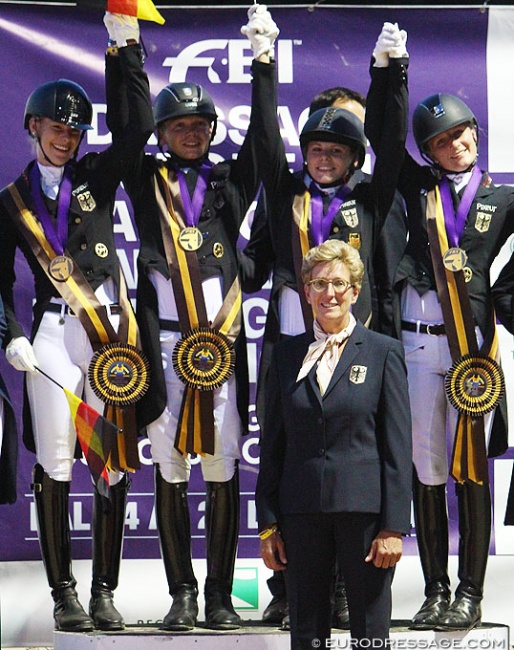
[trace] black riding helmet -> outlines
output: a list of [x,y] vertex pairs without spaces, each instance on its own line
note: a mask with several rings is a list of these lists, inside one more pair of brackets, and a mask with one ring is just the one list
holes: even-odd
[[421,154],[430,164],[434,163],[428,154],[428,143],[431,139],[447,130],[462,124],[470,124],[475,127],[478,141],[478,123],[471,109],[459,98],[449,94],[438,93],[428,97],[418,104],[413,115],[413,132],[415,140]]
[[315,111],[308,119],[304,126],[300,135],[300,143],[304,157],[306,146],[310,141],[319,141],[334,142],[347,145],[356,152],[356,164],[355,169],[360,169],[364,163],[367,143],[362,122],[357,116],[345,109],[330,107]]
[[93,111],[91,101],[83,88],[74,82],[66,79],[59,80],[46,83],[35,89],[28,98],[25,109],[24,120],[24,128],[28,130],[30,117],[45,117],[52,120],[83,131],[92,129],[91,123]]
[[199,85],[193,83],[183,82],[170,84],[163,88],[158,94],[153,107],[155,123],[158,127],[164,121],[180,117],[196,115],[202,116],[212,121],[212,134],[211,139],[215,137],[217,122],[217,115],[213,100],[207,91]]

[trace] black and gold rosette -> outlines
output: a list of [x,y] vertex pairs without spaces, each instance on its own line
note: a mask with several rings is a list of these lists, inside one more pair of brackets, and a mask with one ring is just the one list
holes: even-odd
[[199,327],[191,330],[178,341],[173,350],[172,361],[175,372],[181,381],[188,387],[203,391],[212,391],[224,384],[234,372],[235,364],[235,351],[232,343],[226,336],[217,330],[206,327]]
[[149,387],[149,378],[150,366],[147,358],[140,350],[131,344],[113,342],[102,346],[94,355],[89,365],[88,376],[91,387],[97,396],[105,403],[116,406],[126,406],[134,404],[146,393]]
[[480,417],[495,409],[505,392],[505,380],[502,368],[494,359],[486,356],[475,356],[467,354],[454,362],[445,377],[445,389],[450,402],[458,411],[474,418]]

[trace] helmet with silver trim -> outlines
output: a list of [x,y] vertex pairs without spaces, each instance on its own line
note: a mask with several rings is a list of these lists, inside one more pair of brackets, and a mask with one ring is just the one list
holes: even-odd
[[300,135],[300,144],[305,157],[305,146],[311,141],[323,141],[344,144],[352,148],[356,153],[356,169],[360,169],[364,162],[367,143],[362,122],[356,115],[345,109],[329,107],[315,111],[308,119],[304,126]]
[[217,119],[217,115],[214,103],[209,93],[201,86],[197,84],[186,82],[178,82],[167,85],[159,93],[155,101],[153,109],[155,122],[157,126],[167,120],[187,116],[199,115],[208,118],[213,124],[213,128],[212,139],[216,133]]
[[428,142],[434,137],[452,128],[462,124],[471,123],[477,130],[478,137],[478,125],[475,116],[471,110],[462,100],[455,96],[443,93],[437,93],[426,98],[415,107],[412,121],[414,138],[421,154],[428,155]]
[[34,90],[27,100],[24,115],[24,128],[28,130],[30,117],[45,117],[49,119],[83,131],[91,129],[93,110],[91,101],[84,89],[78,84],[65,78],[45,83]]

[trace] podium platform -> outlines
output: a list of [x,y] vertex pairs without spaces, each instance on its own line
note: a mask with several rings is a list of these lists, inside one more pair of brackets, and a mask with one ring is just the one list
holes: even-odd
[[[247,620],[241,629],[233,631],[211,631],[200,626],[189,632],[164,632],[155,627],[141,627],[129,626],[122,632],[104,632],[76,633],[54,632],[54,650],[161,650],[165,647],[174,650],[243,650],[290,650],[290,632],[284,632],[274,626],[264,625],[263,622]],[[393,621],[390,638],[389,649],[396,650],[510,650],[509,627],[505,625],[486,623],[468,632],[413,631],[408,629],[408,621]],[[350,650],[352,647],[349,632],[334,629],[328,648]],[[381,645],[370,644],[370,650],[380,650]],[[324,650],[322,646],[313,644],[313,650]]]

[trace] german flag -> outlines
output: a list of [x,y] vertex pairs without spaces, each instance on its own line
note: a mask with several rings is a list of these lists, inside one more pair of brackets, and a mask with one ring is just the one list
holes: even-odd
[[85,6],[94,7],[111,12],[135,17],[142,20],[146,20],[155,22],[159,24],[164,24],[165,20],[156,8],[151,0],[77,0],[77,6]]
[[77,434],[78,440],[98,492],[109,499],[109,478],[107,469],[110,455],[110,450],[117,445],[118,428],[69,390],[63,388],[68,401]]

